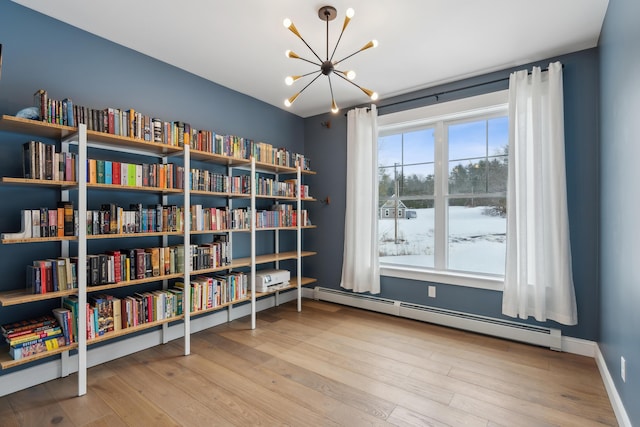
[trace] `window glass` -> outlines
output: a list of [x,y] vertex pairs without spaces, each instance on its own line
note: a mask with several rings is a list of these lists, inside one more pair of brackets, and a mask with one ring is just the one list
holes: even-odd
[[505,103],[498,110],[494,107],[486,110],[475,109],[469,114],[452,111],[450,116],[438,114],[439,119],[421,127],[419,122],[428,123],[428,117],[417,117],[416,122],[407,122],[384,131],[379,139],[379,253],[381,266],[392,266],[398,268],[423,269],[451,274],[462,273],[483,276],[503,276],[506,247],[506,189],[508,169],[508,121]]

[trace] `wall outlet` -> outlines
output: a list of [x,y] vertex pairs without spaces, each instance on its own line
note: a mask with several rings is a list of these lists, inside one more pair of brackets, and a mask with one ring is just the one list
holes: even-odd
[[428,296],[431,298],[436,298],[436,287],[434,286],[428,286]]
[[625,381],[626,383],[626,362],[625,358],[621,356],[621,377],[624,383]]

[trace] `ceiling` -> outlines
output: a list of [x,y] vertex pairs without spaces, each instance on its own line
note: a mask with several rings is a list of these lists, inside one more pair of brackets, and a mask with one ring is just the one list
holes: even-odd
[[[304,117],[329,112],[331,100],[327,78],[322,76],[302,93],[288,110],[282,102],[301,89],[312,77],[298,80],[291,88],[284,83],[285,76],[304,74],[320,68],[306,62],[285,57],[285,50],[290,49],[306,59],[316,59],[304,43],[282,25],[284,18],[290,18],[304,38],[322,59],[326,59],[326,25],[317,15],[321,6],[330,5],[337,9],[338,17],[329,24],[329,47],[331,51],[340,32],[347,7],[353,8],[355,13],[339,45],[334,59],[339,59],[356,51],[371,39],[378,39],[379,47],[362,52],[346,60],[340,68],[357,71],[356,84],[379,92],[380,100],[436,85],[596,46],[609,0],[397,0],[333,0],[327,1],[269,0],[112,0],[99,4],[84,0],[14,0],[15,2],[224,86]],[[367,96],[351,84],[335,77],[331,79],[337,104],[342,108],[368,102]]]

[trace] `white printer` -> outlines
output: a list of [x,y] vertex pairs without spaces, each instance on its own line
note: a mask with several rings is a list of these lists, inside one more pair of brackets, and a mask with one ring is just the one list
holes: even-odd
[[256,271],[255,278],[256,282],[255,289],[256,292],[267,292],[285,288],[289,286],[290,276],[290,272],[287,270],[267,269]]

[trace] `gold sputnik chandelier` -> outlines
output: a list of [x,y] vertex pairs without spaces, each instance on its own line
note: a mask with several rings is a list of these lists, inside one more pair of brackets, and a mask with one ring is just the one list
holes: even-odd
[[360,52],[373,47],[377,47],[377,40],[370,41],[357,51],[337,61],[333,60],[336,50],[344,32],[354,14],[354,9],[347,9],[342,29],[330,57],[329,54],[329,22],[335,19],[337,15],[336,9],[331,6],[324,6],[319,9],[318,14],[319,18],[326,22],[326,56],[324,61],[304,39],[299,32],[290,19],[285,19],[283,23],[285,27],[295,34],[299,38],[300,38],[313,54],[318,62],[301,57],[291,50],[286,50],[286,56],[289,58],[299,59],[319,67],[319,70],[314,71],[301,75],[288,76],[285,80],[286,85],[291,85],[296,81],[301,78],[315,74],[318,74],[298,92],[284,101],[286,107],[290,107],[299,95],[322,75],[327,76],[331,95],[331,111],[336,114],[339,110],[334,97],[331,76],[335,75],[357,87],[374,101],[378,99],[378,93],[358,85],[352,81],[355,77],[355,72],[351,70],[346,71],[342,71],[336,68],[342,62]]

